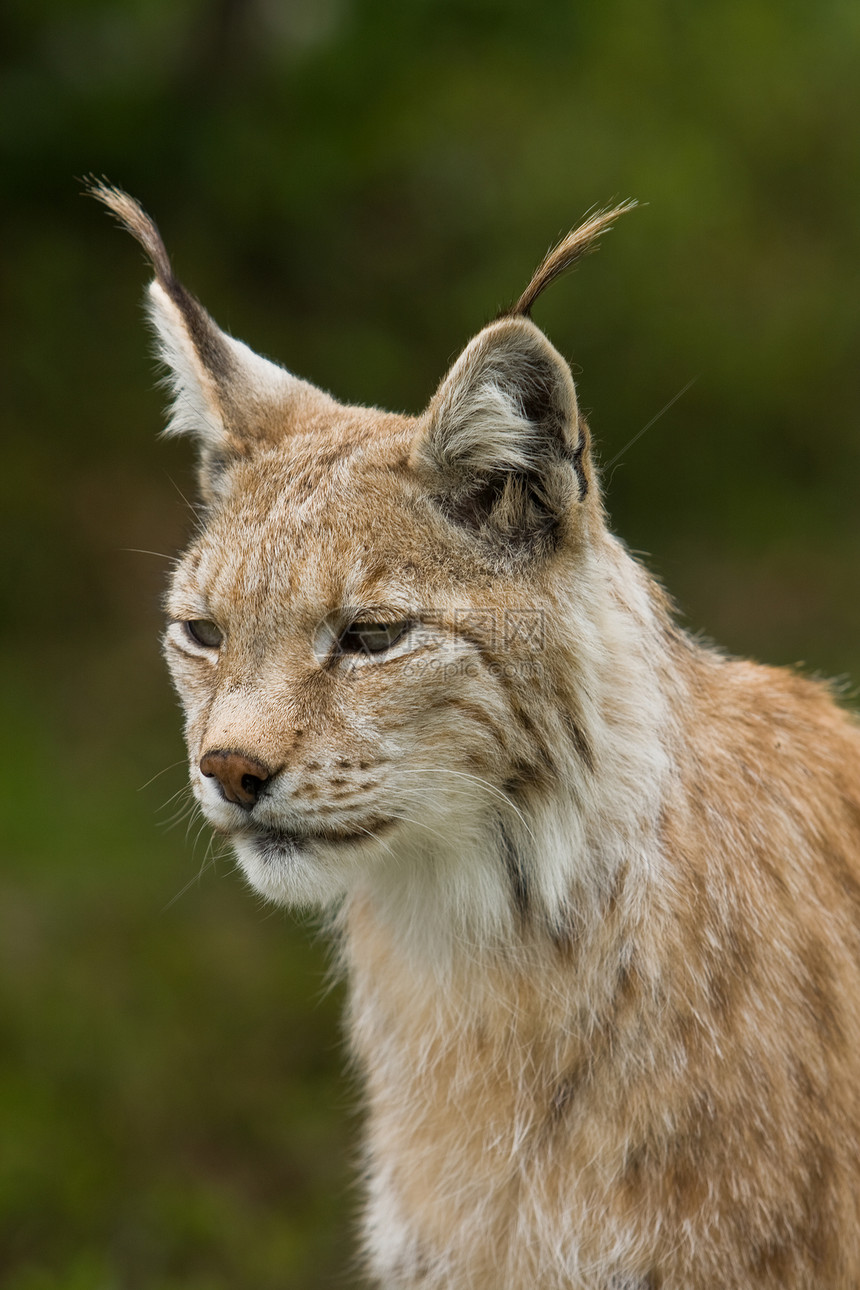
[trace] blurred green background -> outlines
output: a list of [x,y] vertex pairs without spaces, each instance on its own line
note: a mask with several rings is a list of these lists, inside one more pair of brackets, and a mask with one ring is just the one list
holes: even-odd
[[[327,990],[325,950],[313,928],[260,906],[185,813],[180,724],[158,654],[159,600],[168,562],[190,528],[191,448],[157,441],[161,410],[139,306],[146,273],[138,248],[81,194],[76,178],[93,171],[129,188],[158,219],[180,275],[230,331],[345,399],[417,411],[468,336],[519,293],[543,250],[594,204],[635,195],[645,204],[604,239],[602,251],[541,301],[534,316],[573,363],[602,457],[613,524],[677,595],[685,622],[736,651],[833,675],[860,675],[860,442],[857,350],[860,264],[860,8],[850,0],[734,0],[702,5],[621,0],[7,0],[0,12],[0,158],[3,189],[2,382],[3,869],[0,873],[0,1283],[9,1290],[266,1290],[356,1285],[352,1256],[357,1091],[342,1071],[339,989]],[[697,380],[630,448],[624,448],[693,377]]]

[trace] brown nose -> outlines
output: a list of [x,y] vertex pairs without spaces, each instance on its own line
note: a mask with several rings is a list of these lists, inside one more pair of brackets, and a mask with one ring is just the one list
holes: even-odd
[[216,778],[224,797],[231,802],[249,811],[256,804],[261,788],[272,776],[268,768],[260,762],[234,751],[218,749],[205,753],[200,762],[200,770],[204,776]]

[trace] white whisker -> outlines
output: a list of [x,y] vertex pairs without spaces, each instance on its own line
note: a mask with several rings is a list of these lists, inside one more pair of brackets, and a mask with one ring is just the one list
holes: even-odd
[[425,767],[414,768],[399,768],[398,774],[424,774],[428,773],[457,776],[474,783],[493,794],[504,802],[518,818],[531,838],[536,841],[533,833],[524,815],[509,796],[505,792],[481,777],[444,767]]
[[146,549],[134,548],[119,548],[122,553],[131,553],[148,555],[156,557],[172,563],[177,563],[176,557],[163,553]]
[[172,907],[179,899],[195,885],[199,885],[204,875],[209,869],[213,869],[223,853],[214,851],[214,834],[210,839],[202,862],[197,874],[190,879],[167,903],[161,910],[162,914]]
[[185,766],[185,759],[183,758],[169,765],[156,773],[137,789],[138,792],[143,791],[159,778],[163,775],[174,769],[178,766]]

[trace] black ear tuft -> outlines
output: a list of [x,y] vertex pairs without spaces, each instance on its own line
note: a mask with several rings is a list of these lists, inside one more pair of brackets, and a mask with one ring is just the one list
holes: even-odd
[[109,208],[145,249],[155,273],[148,291],[148,314],[158,341],[158,355],[165,367],[172,400],[166,434],[187,434],[197,442],[200,456],[199,482],[204,499],[211,501],[224,489],[229,465],[264,443],[280,438],[296,419],[293,413],[335,403],[328,396],[223,332],[193,295],[176,278],[157,227],[139,204],[123,191],[96,180],[88,186],[90,194]]
[[585,220],[583,224],[569,233],[549,251],[534,273],[530,282],[518,301],[507,313],[513,316],[530,316],[531,310],[539,295],[558,277],[574,265],[584,256],[597,249],[598,241],[612,226],[617,218],[635,208],[638,203],[634,200],[628,200],[608,209],[596,211]]

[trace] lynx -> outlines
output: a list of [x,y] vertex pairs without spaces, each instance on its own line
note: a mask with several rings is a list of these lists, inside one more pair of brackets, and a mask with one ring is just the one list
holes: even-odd
[[342,404],[226,335],[175,277],[155,225],[126,193],[99,184],[96,193],[146,249],[154,270],[148,305],[174,393],[169,431],[197,442],[204,522],[172,576],[164,649],[185,713],[191,784],[207,821],[231,841],[249,883],[271,901],[326,910],[349,984],[348,1031],[366,1092],[364,1249],[369,1277],[387,1290],[800,1290],[857,1290],[860,1280],[860,729],[821,682],[723,655],[679,630],[662,589],[608,530],[588,434],[568,365],[529,317],[535,298],[607,229],[624,207],[594,215],[547,256],[516,305],[474,336],[417,418]]

